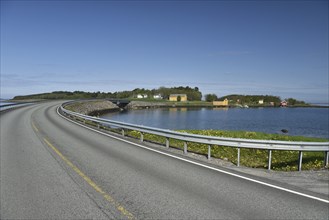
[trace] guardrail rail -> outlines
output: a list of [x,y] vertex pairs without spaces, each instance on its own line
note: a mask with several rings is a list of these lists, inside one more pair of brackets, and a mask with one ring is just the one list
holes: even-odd
[[4,112],[15,108],[22,107],[24,106],[33,104],[33,102],[25,102],[23,103],[19,103],[5,104],[0,106],[0,112]]
[[179,132],[170,130],[151,127],[121,122],[85,115],[65,109],[65,106],[75,102],[73,101],[62,104],[59,108],[59,111],[66,116],[76,117],[85,120],[91,121],[95,123],[100,127],[100,125],[121,129],[122,135],[125,136],[125,129],[137,131],[141,133],[140,139],[142,143],[144,138],[144,133],[152,134],[164,137],[166,138],[166,147],[170,148],[169,141],[170,138],[184,141],[184,154],[187,154],[187,143],[192,142],[204,144],[208,145],[208,159],[211,159],[211,147],[214,145],[232,147],[237,148],[237,166],[240,166],[240,148],[259,149],[268,150],[268,170],[271,170],[272,156],[272,150],[299,151],[298,170],[302,171],[302,160],[304,151],[324,152],[324,166],[328,166],[329,156],[329,142],[294,142],[286,141],[264,140],[243,139],[218,137],[192,134]]

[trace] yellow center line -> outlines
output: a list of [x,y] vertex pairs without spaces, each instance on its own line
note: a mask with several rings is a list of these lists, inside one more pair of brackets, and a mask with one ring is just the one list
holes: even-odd
[[106,200],[112,204],[125,216],[129,219],[135,219],[134,216],[121,205],[117,202],[108,194],[104,191],[103,191],[101,187],[100,187],[87,176],[78,168],[71,162],[53,145],[45,138],[44,139],[45,143],[70,167],[81,177],[95,190],[103,196]]
[[39,132],[39,131],[35,124],[33,123],[35,122],[32,122],[32,126],[35,131],[38,132]]

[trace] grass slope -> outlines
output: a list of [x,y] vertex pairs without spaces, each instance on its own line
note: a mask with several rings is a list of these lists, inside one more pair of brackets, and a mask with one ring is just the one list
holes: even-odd
[[[238,138],[268,140],[296,141],[319,142],[327,142],[327,139],[312,138],[306,137],[281,135],[277,134],[269,134],[258,132],[236,131],[206,130],[181,130],[178,132],[183,132],[202,135]],[[276,150],[272,152],[272,169],[282,171],[294,171],[298,170],[298,151],[282,151]],[[267,168],[268,164],[268,150],[248,149],[241,148],[240,165],[256,168]],[[323,168],[324,164],[324,152],[303,152],[303,159],[302,170],[317,170]],[[230,161],[236,164],[237,162],[237,150],[236,148],[221,146],[213,146],[211,149],[211,153],[212,157],[218,158]],[[188,151],[197,153],[207,155],[208,151],[208,146],[204,144],[192,143],[188,142]],[[146,140],[163,144],[165,143],[165,139],[166,138],[150,134],[144,134],[144,140]],[[170,146],[178,148],[183,150],[184,141],[170,139]],[[134,131],[129,131],[127,135],[138,138],[140,137],[140,132]]]

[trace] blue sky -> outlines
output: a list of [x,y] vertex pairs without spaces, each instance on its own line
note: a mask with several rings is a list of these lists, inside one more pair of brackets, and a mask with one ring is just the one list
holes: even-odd
[[162,86],[184,86],[199,87],[203,94],[214,93],[220,96],[231,94],[261,94],[276,95],[282,98],[292,97],[310,102],[328,102],[328,1],[301,1],[292,1],[1,1],[1,98],[10,98],[14,96],[63,90],[72,91],[76,90],[110,92],[143,88],[153,89]]

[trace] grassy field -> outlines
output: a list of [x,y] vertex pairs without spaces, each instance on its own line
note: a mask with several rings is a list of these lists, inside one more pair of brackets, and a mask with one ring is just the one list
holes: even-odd
[[173,106],[174,105],[178,107],[182,106],[183,107],[213,107],[213,106],[212,102],[200,101],[184,101],[180,102],[170,101],[162,99],[138,99],[134,98],[136,99],[128,99],[131,101],[149,102],[154,103],[164,103],[169,106]]
[[[257,132],[235,131],[205,130],[181,130],[178,132],[184,132],[203,135],[237,138],[269,140],[296,141],[328,142],[328,139],[322,139],[305,137],[291,136],[275,134],[268,134]],[[298,170],[298,151],[280,151],[272,151],[272,169],[282,171],[294,171]],[[268,157],[268,150],[248,149],[241,148],[240,165],[256,168],[262,168],[267,169]],[[324,167],[324,152],[303,152],[303,159],[302,170],[317,170]],[[211,149],[211,153],[212,157],[230,161],[235,164],[237,163],[237,150],[236,148],[221,146],[213,146]],[[204,144],[192,143],[188,142],[188,151],[202,154],[206,156],[208,152],[208,147]],[[144,134],[144,140],[146,140],[163,144],[165,143],[165,139],[166,138],[150,134]],[[170,139],[170,146],[181,149],[183,150],[184,142],[182,141]],[[127,135],[137,138],[140,138],[140,132],[134,131],[128,131]]]

